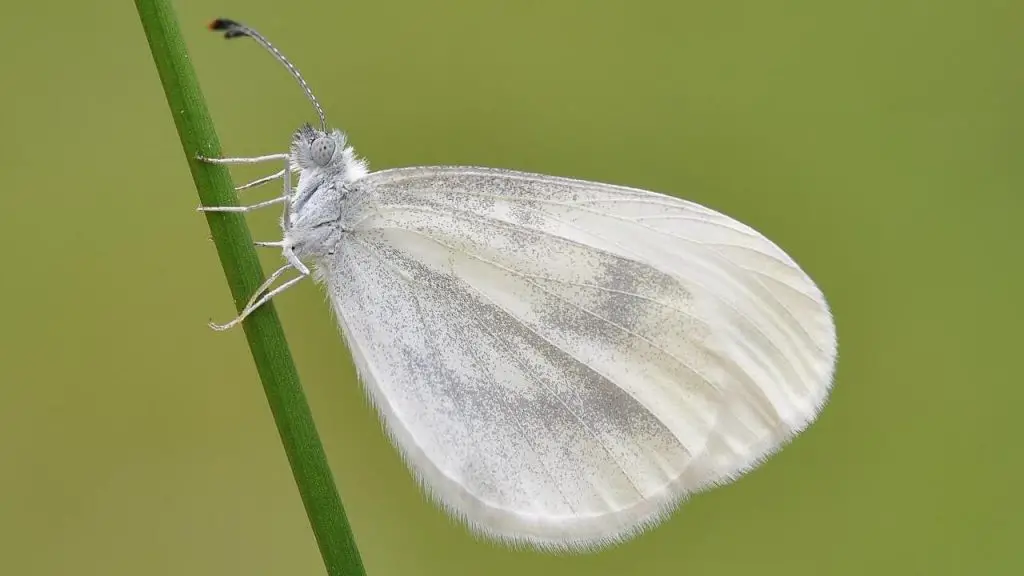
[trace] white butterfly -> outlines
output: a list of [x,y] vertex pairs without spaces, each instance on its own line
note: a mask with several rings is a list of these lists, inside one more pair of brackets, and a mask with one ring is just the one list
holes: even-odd
[[[295,68],[256,31],[235,22],[221,19],[213,26],[230,37],[249,36],[271,51],[297,78],[321,116],[321,129],[304,126],[295,133],[289,153],[246,159],[215,159],[219,163],[285,161],[287,168],[252,185],[283,178],[285,195],[250,207],[207,209],[239,212],[283,202],[283,241],[263,244],[281,247],[287,263],[272,275],[237,319],[219,329],[234,326],[255,308],[310,274],[306,260],[326,287],[358,371],[393,440],[430,496],[476,531],[496,539],[550,549],[585,550],[628,539],[664,518],[689,494],[735,479],[781,447],[814,420],[828,398],[837,354],[836,332],[828,305],[817,286],[786,253],[756,231],[711,209],[665,195],[625,187],[504,170],[460,167],[422,167],[369,172],[339,131],[327,131],[321,108]],[[272,291],[268,287],[290,269],[300,274]],[[297,189],[291,189],[291,171],[299,173]]]

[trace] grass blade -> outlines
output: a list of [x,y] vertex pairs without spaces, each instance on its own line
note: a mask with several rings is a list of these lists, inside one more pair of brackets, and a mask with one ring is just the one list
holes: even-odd
[[[242,325],[291,468],[328,573],[332,576],[363,576],[365,571],[299,380],[282,327],[272,304],[267,304],[253,313]],[[187,53],[170,0],[136,0],[136,5],[201,202],[205,206],[238,205],[228,169],[196,161],[198,155],[213,157],[221,156],[220,145]],[[208,224],[237,310],[241,309],[264,278],[248,228],[241,214],[207,213]]]

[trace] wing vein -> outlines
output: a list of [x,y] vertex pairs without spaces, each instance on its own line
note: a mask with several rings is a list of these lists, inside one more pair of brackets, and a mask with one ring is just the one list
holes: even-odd
[[[565,407],[601,446],[620,470],[638,495],[643,496],[643,494],[626,469],[618,460],[599,435],[592,430],[578,413],[574,410],[554,391],[545,384],[545,389]],[[546,337],[524,322],[518,321],[521,325],[565,357],[584,368],[593,372],[610,384],[615,385],[609,378],[558,346]],[[513,314],[495,301],[482,291],[466,282],[466,284],[470,289],[512,318],[516,318]],[[544,379],[535,379],[539,382]],[[582,398],[577,398],[582,403]],[[632,397],[628,391],[625,392]],[[532,371],[528,369],[532,376]]]
[[[431,354],[435,362],[435,365],[441,374],[448,374],[448,370],[440,360],[440,354],[432,337],[425,338],[430,346]],[[421,322],[428,335],[432,335],[429,326],[423,313],[417,296],[416,301],[416,307],[419,312]],[[384,259],[378,257],[378,260],[385,263],[392,271],[392,276],[396,278],[408,287],[407,279],[400,274],[396,274],[391,264]],[[463,483],[459,477],[454,475],[451,471],[443,470],[438,467],[439,471],[461,487]],[[480,446],[472,435],[466,435],[477,452],[483,453]],[[373,248],[356,236],[351,236],[365,249],[373,250]],[[502,508],[489,502],[484,503],[490,507],[497,508]],[[449,386],[452,384],[450,376],[444,379]],[[362,274],[360,267],[356,266],[355,268],[358,273]],[[407,290],[407,291],[415,293],[415,290]],[[476,497],[482,501],[479,496],[473,495]]]
[[[541,462],[540,453],[523,427],[516,414],[508,404],[505,398],[501,398],[502,403],[511,417],[516,430]],[[562,489],[557,480],[545,466],[544,471],[558,491],[563,500],[573,514],[577,512],[571,501]],[[378,260],[382,262],[395,272],[393,265],[380,255],[379,249],[358,237],[355,239],[365,248],[378,255]],[[476,326],[489,335],[494,341],[507,351],[507,346],[494,334],[478,321],[475,315],[470,317]],[[423,312],[419,292],[415,290],[410,290],[416,301],[421,320],[428,332],[432,332]],[[589,432],[600,442],[602,441],[591,432],[584,421],[561,400],[557,395],[548,390],[580,423]],[[468,349],[476,366],[480,369],[484,363],[481,361],[475,348],[470,346]],[[426,284],[413,278],[407,278],[400,274],[392,274],[408,285],[411,281],[426,287]],[[435,356],[439,356],[436,346],[432,346]],[[517,358],[517,363],[523,364]],[[547,389],[546,383],[543,388]],[[540,383],[539,379],[534,381]]]
[[[502,340],[479,321],[478,317],[474,315],[471,318],[475,324],[497,342],[520,367],[526,375],[543,389],[562,406],[579,422],[581,426],[600,446],[621,471],[635,491],[640,495],[640,490],[626,471],[625,467],[620,463],[601,437],[586,422],[576,411],[572,409],[552,387],[542,378],[538,377],[531,367],[515,354],[511,350]],[[593,488],[595,493],[601,495],[609,509],[613,509],[610,504],[590,478],[586,477],[586,481]],[[558,487],[558,485],[550,471],[546,471]],[[478,290],[470,286],[470,288],[480,294]],[[566,498],[567,503],[572,507]]]
[[[431,206],[402,204],[394,204],[391,208],[400,208],[432,214],[440,214],[451,217],[461,218],[471,221],[475,218],[485,220],[492,224],[518,232],[553,238],[582,248],[589,249],[614,258],[623,258],[622,255],[576,241],[545,230],[515,226],[508,222],[500,219],[454,208],[449,212],[443,213]],[[724,299],[718,299],[719,303],[746,320],[749,324],[778,355],[782,357],[794,374],[800,374],[812,370],[801,361],[802,370],[798,370],[790,354],[784,353],[778,345],[775,339],[768,336],[759,325],[746,314]],[[566,226],[579,229],[579,227],[543,212],[524,206],[524,209],[539,212],[545,216]],[[397,226],[376,226],[375,229],[392,229],[408,232],[415,232],[433,240],[434,238],[424,233]],[[710,293],[708,287],[692,276],[688,281]],[[800,322],[795,322],[798,328],[816,347],[821,348],[807,335]],[[606,241],[611,242],[598,233],[582,230]],[[791,320],[796,320],[787,307],[782,306]],[[627,252],[631,252],[617,242],[612,242]],[[642,258],[635,257],[636,261],[650,264]],[[762,282],[757,283],[763,287]],[[773,299],[778,300],[773,294]],[[801,376],[801,380],[807,379]]]
[[[677,207],[674,203],[647,199],[598,199],[569,202],[564,202],[539,198],[532,198],[527,201],[556,206],[574,207],[587,212],[639,225],[652,232],[665,235],[669,237],[703,246],[734,246],[728,244],[712,243],[686,238],[676,234],[646,225],[643,221],[644,217],[632,218],[595,210],[582,205],[586,203],[607,202],[641,202],[658,206]],[[525,200],[511,196],[482,193],[464,189],[463,194],[485,198],[500,199],[516,203],[525,209],[540,213],[564,225],[576,227],[547,212],[539,211],[522,205]],[[758,283],[786,313],[801,333],[821,351],[824,351],[797,320],[792,311],[773,293],[764,284],[759,278],[754,278]],[[710,224],[736,232],[746,232],[716,221],[704,221]],[[808,296],[786,284],[782,284],[800,296]],[[765,254],[792,269],[793,264],[779,260],[773,256]],[[596,232],[587,231],[589,233],[608,240]],[[761,237],[755,232],[751,231],[749,235],[753,237]],[[749,270],[737,264],[735,265],[745,270]],[[474,214],[479,217],[487,218],[489,217]],[[622,248],[621,244],[613,242]]]

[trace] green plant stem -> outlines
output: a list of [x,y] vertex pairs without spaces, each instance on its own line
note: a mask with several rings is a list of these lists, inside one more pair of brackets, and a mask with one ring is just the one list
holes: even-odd
[[[242,325],[302,500],[329,576],[363,576],[365,571],[330,470],[281,325],[272,304],[268,303],[249,316]],[[221,155],[220,145],[186,50],[170,0],[136,0],[136,5],[201,202],[205,206],[238,205],[229,173],[226,168],[197,161],[197,156],[217,157]],[[207,221],[236,306],[239,312],[264,278],[245,220],[240,214],[207,213]]]

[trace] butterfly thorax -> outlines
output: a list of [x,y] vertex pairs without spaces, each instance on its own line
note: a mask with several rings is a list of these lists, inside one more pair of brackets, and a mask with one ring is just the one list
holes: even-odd
[[291,170],[299,173],[298,183],[289,201],[289,209],[282,224],[286,244],[299,259],[323,257],[336,244],[339,231],[335,223],[339,220],[343,207],[345,192],[349,185],[366,175],[368,171],[366,162],[357,156],[353,148],[348,146],[345,134],[337,130],[329,133],[306,125],[296,131],[293,137],[290,153]]

